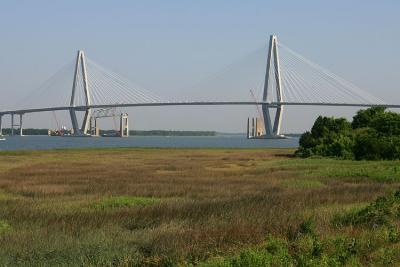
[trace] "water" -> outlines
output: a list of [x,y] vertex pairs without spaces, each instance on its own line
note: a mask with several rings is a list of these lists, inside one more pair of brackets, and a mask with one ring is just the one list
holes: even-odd
[[160,136],[134,136],[126,138],[96,137],[97,138],[81,137],[60,137],[38,136],[25,136],[5,137],[6,141],[0,141],[0,150],[22,150],[45,149],[80,148],[122,147],[139,147],[188,148],[261,148],[259,147],[285,148],[298,147],[298,138],[280,139],[259,139],[247,140],[245,136],[233,135],[215,136],[181,137],[175,136],[168,137]]

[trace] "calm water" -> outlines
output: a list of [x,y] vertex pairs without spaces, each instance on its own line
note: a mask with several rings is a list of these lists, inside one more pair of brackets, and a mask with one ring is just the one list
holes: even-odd
[[279,148],[298,147],[298,138],[281,139],[271,140],[264,139],[249,140],[242,136],[226,135],[228,136],[198,137],[175,137],[147,136],[134,136],[126,138],[109,138],[99,137],[95,138],[83,137],[56,137],[40,136],[6,137],[6,141],[0,141],[0,150],[42,149],[75,148],[115,147],[179,147],[196,148],[200,147],[215,148],[246,148],[269,147]]

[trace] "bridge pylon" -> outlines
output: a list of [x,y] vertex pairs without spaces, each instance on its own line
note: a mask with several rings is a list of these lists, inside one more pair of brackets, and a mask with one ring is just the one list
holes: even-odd
[[74,131],[74,135],[80,136],[81,135],[88,135],[90,121],[91,113],[92,112],[90,108],[86,108],[81,127],[79,127],[78,118],[77,120],[75,105],[75,98],[76,92],[78,85],[78,80],[82,75],[82,81],[84,93],[85,103],[86,107],[92,105],[91,100],[87,72],[85,57],[83,50],[79,50],[77,54],[72,91],[70,102],[70,109],[69,109],[71,120],[72,126]]
[[[283,102],[282,95],[282,88],[280,66],[279,56],[278,49],[278,43],[277,36],[271,35],[270,37],[268,54],[264,87],[263,100],[264,102],[268,101],[268,96],[273,93],[273,91],[269,92],[270,87],[272,91],[272,86],[270,86],[274,80],[271,79],[275,79],[275,85],[276,101],[277,105],[273,107],[267,104],[262,104],[262,109],[265,131],[264,138],[280,138],[285,137],[280,134],[282,118],[283,106],[279,103]],[[275,118],[272,125],[270,110],[272,108],[276,108]]]

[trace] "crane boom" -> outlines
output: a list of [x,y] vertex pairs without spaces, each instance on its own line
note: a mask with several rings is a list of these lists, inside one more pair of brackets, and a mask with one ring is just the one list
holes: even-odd
[[60,130],[59,122],[58,121],[55,111],[52,111],[53,116],[56,123],[57,130]]
[[[261,111],[259,105],[256,105],[256,107],[257,111],[262,123],[264,124],[262,112]],[[257,100],[255,96],[254,93],[250,88],[250,93],[252,97],[254,102],[255,102],[256,104]]]

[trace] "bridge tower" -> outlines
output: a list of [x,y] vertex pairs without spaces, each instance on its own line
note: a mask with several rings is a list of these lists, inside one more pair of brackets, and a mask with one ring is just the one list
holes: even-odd
[[[284,137],[280,134],[282,118],[283,107],[280,103],[282,102],[282,88],[280,66],[278,48],[278,43],[277,36],[271,35],[270,37],[268,54],[264,87],[263,100],[264,102],[268,101],[268,95],[275,92],[269,92],[270,85],[271,85],[273,81],[272,79],[275,79],[276,99],[277,105],[273,107],[267,104],[262,104],[262,110],[265,129],[265,138],[280,138]],[[272,108],[276,108],[275,117],[272,125],[270,110]],[[271,75],[272,72],[275,75]]]
[[82,76],[85,101],[86,106],[91,106],[91,100],[88,81],[87,71],[84,52],[80,49],[77,54],[75,69],[72,91],[70,102],[70,111],[69,109],[71,120],[72,126],[74,131],[74,135],[88,135],[89,126],[91,114],[91,108],[86,108],[83,120],[81,127],[79,127],[78,120],[76,114],[77,109],[75,107],[75,96],[79,77]]

